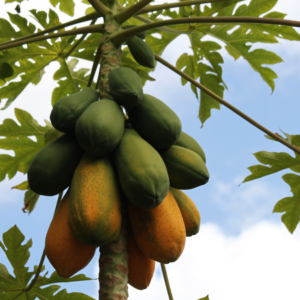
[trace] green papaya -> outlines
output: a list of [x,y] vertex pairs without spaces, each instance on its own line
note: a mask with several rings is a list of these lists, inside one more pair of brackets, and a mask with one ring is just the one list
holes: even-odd
[[137,106],[128,112],[129,119],[134,128],[141,136],[143,138],[155,148],[160,149],[166,149],[172,146],[178,139],[181,133],[181,122],[179,118],[174,111],[170,108],[163,102],[156,98],[148,94],[144,94],[143,101]]
[[141,80],[137,73],[132,70],[131,68],[121,67],[111,70],[108,75],[110,92],[115,101],[119,104],[123,106],[127,109],[130,109],[136,106],[142,101],[143,97],[143,89]]
[[64,134],[53,141],[40,150],[34,158],[31,163],[28,170],[28,183],[30,188],[37,194],[48,196],[52,196],[61,192],[69,186],[71,182],[73,174],[82,157],[84,150],[79,145],[74,134]]
[[50,119],[53,127],[62,132],[67,133],[71,133],[75,131],[75,126],[76,122],[79,117],[88,106],[99,99],[99,93],[94,88],[88,87],[80,91],[71,95],[65,97],[61,99],[54,105],[50,115]]
[[142,66],[150,68],[154,68],[155,64],[155,55],[151,47],[145,42],[136,36],[135,36],[131,38],[126,42],[131,53],[136,62]]
[[[147,35],[146,31],[144,31],[136,35],[138,37],[143,40],[145,39]],[[129,29],[136,27],[136,25],[124,25],[126,26],[122,26],[122,27],[124,30]]]
[[123,137],[121,141],[113,153],[113,160],[118,173],[120,184],[123,191],[128,200],[137,206],[144,208],[153,208],[158,206],[166,196],[168,194],[169,184],[169,180],[166,167],[158,152],[148,143],[133,129],[125,129]]
[[81,147],[86,150],[86,152],[95,156],[103,156],[110,153],[117,145],[120,141],[124,132],[124,115],[119,105],[115,101],[107,99],[103,99],[91,104],[80,116],[76,124],[76,137]]
[[203,159],[204,163],[206,163],[206,158],[205,154],[203,150],[196,140],[192,137],[184,132],[181,132],[181,134],[175,145],[183,147],[191,150],[195,152]]
[[173,146],[167,150],[160,152],[162,158],[167,168],[170,181],[170,186],[179,189],[191,189],[204,184],[208,182],[209,174],[205,164],[201,157],[197,154],[191,150],[178,146]]

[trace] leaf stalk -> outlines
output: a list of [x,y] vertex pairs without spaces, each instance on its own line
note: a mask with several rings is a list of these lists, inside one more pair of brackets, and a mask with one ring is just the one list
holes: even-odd
[[169,298],[169,300],[173,300],[173,297],[169,281],[165,265],[162,263],[161,262],[161,267],[163,274],[164,279],[167,291]]
[[98,0],[88,0],[89,2],[93,7],[96,11],[97,12],[101,15],[105,17],[107,14],[112,12],[111,10],[100,1]]
[[155,59],[165,66],[173,71],[197,87],[217,101],[225,106],[232,111],[257,128],[270,136],[279,142],[292,150],[297,153],[300,154],[300,149],[297,148],[276,134],[275,134],[251,118],[223,99],[217,95],[200,83],[191,77],[163,59],[159,56],[155,54]]

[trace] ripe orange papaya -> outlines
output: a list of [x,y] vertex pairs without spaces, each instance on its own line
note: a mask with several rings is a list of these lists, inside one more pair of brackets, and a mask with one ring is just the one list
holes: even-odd
[[70,199],[68,221],[69,226],[73,233],[78,239],[87,244],[93,246],[103,246],[114,240],[120,233],[122,220],[121,215],[121,198],[117,179],[115,172],[108,156],[100,157],[95,157],[86,153],[76,169],[72,181],[70,191]]
[[192,200],[182,191],[181,190],[170,187],[170,190],[176,201],[178,205],[182,215],[184,222],[186,230],[186,236],[191,236],[196,234],[199,232],[200,224],[201,219],[200,214],[196,206]]
[[96,247],[85,244],[78,240],[72,233],[68,225],[69,189],[61,201],[61,202],[54,216],[47,233],[45,243],[45,252],[50,262],[56,270],[59,276],[67,279],[85,267],[90,262],[94,255]]
[[134,236],[139,247],[144,254],[151,259],[165,264],[176,261],[180,256],[183,251],[185,245],[186,235],[184,222],[179,208],[170,190],[159,206],[151,209],[147,209],[136,206],[127,201],[130,220],[132,225]]
[[143,253],[139,248],[134,237],[131,226],[129,226],[128,233],[127,245],[128,261],[128,271],[129,269],[128,278],[128,283],[135,288],[141,290],[145,289],[149,286],[154,273],[155,267],[155,261],[147,257]]

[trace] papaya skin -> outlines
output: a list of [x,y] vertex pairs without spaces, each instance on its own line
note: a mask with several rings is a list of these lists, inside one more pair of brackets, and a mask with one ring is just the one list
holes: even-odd
[[200,228],[200,224],[201,218],[200,214],[196,206],[192,200],[182,191],[181,190],[170,187],[170,190],[176,201],[178,205],[182,215],[184,222],[186,230],[186,236],[189,237],[198,233]]
[[128,267],[129,271],[128,276],[128,283],[135,288],[141,290],[145,289],[149,286],[154,273],[155,267],[155,261],[147,257],[143,253],[139,248],[136,242],[131,228],[129,228],[128,231],[127,247],[128,259]]
[[61,202],[54,216],[47,233],[45,243],[45,252],[50,262],[57,272],[60,277],[66,278],[70,277],[85,267],[93,258],[96,248],[85,244],[78,240],[72,233],[68,225],[68,216],[69,196],[70,194],[68,190]]
[[93,246],[103,246],[117,238],[120,232],[122,219],[121,216],[121,197],[119,192],[119,188],[116,176],[112,164],[107,156],[100,158],[85,154],[74,173],[70,190],[70,199],[68,221],[69,226],[73,233],[78,239],[87,244]]
[[158,262],[166,264],[177,260],[182,253],[185,245],[186,237],[186,232],[184,222],[179,208],[170,190],[167,195],[158,207],[151,209],[146,209],[135,206],[128,201],[127,200],[129,215],[135,239],[141,251],[148,257]]

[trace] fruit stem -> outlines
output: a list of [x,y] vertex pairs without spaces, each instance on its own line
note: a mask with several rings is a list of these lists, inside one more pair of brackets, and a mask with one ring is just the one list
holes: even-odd
[[161,264],[161,268],[162,270],[165,283],[169,298],[169,300],[173,300],[173,298],[170,285],[168,278],[168,277],[165,265],[162,262]]
[[159,56],[155,54],[155,59],[165,66],[173,71],[194,85],[225,106],[244,119],[257,128],[270,136],[287,147],[299,154],[300,154],[300,149],[297,148],[276,134],[275,134],[258,123],[229,103],[195,80],[191,77],[174,66],[163,59]]
[[157,21],[152,23],[140,25],[124,31],[118,33],[111,37],[111,40],[117,48],[121,45],[127,40],[136,35],[144,31],[168,25],[184,24],[199,23],[204,23],[217,24],[221,23],[236,24],[245,23],[268,24],[283,25],[285,26],[300,27],[300,21],[288,20],[273,18],[247,17],[188,17],[184,18],[180,18],[172,19]]
[[6,45],[0,45],[0,50],[4,50],[12,48],[26,44],[37,42],[48,39],[61,37],[74,35],[81,34],[97,32],[102,32],[103,28],[102,24],[98,25],[93,25],[76,29],[72,29],[72,30],[55,33],[42,36],[35,37],[14,42],[10,43]]
[[[77,48],[83,41],[86,37],[89,34],[87,33],[86,33],[81,36],[81,37],[72,47],[62,58],[64,58],[64,59],[70,56]],[[97,18],[93,20],[90,24],[90,26],[95,24],[97,20]]]
[[[142,14],[160,10],[174,8],[192,5],[202,4],[206,3],[223,2],[233,2],[232,0],[193,0],[191,1],[187,1],[171,3],[167,3],[159,5],[150,5],[140,10],[137,14]],[[235,2],[240,2],[245,0],[236,0]]]
[[114,17],[117,22],[121,24],[136,14],[153,0],[142,0],[129,7],[116,14]]
[[[40,260],[40,262],[36,273],[35,276],[31,282],[23,291],[23,292],[27,292],[31,290],[35,284],[39,277],[40,273],[42,269],[46,254],[45,253],[45,248],[44,248],[42,256]],[[59,205],[61,201],[63,194],[63,192],[61,192],[58,197],[58,198],[55,209],[54,214],[55,216],[55,212],[56,212]]]

